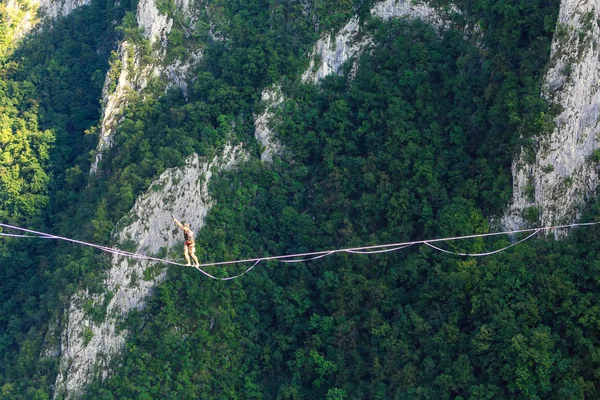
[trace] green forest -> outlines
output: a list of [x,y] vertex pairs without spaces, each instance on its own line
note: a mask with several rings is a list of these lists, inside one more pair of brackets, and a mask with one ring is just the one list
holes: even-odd
[[[511,164],[519,148],[531,146],[531,138],[553,129],[553,110],[540,95],[542,79],[559,10],[559,0],[429,1],[435,7],[462,10],[451,15],[453,28],[439,30],[419,20],[398,19],[385,22],[371,16],[372,0],[319,0],[306,9],[303,2],[272,0],[212,0],[204,2],[221,13],[226,41],[214,40],[205,14],[190,37],[173,29],[167,59],[185,56],[188,47],[202,46],[204,55],[185,94],[156,77],[142,95],[132,95],[116,133],[114,146],[104,155],[97,174],[88,174],[97,146],[103,84],[119,43],[126,40],[148,47],[135,22],[136,2],[95,0],[13,45],[10,23],[0,24],[0,221],[110,246],[114,226],[160,174],[195,153],[207,158],[219,153],[227,143],[244,144],[253,157],[212,180],[209,188],[215,202],[195,240],[201,263],[492,232],[512,196]],[[130,312],[124,327],[131,332],[123,353],[106,380],[94,380],[82,398],[97,399],[583,399],[600,397],[600,247],[597,226],[575,229],[562,241],[543,235],[491,257],[466,258],[440,253],[422,245],[379,255],[337,254],[307,263],[287,264],[263,262],[242,278],[226,282],[210,280],[196,270],[158,265],[168,272],[143,310]],[[1,238],[0,246],[0,397],[4,399],[51,399],[59,359],[42,356],[52,322],[58,319],[79,287],[99,294],[110,259],[99,251],[70,244]],[[372,50],[361,54],[353,77],[350,65],[316,85],[301,82],[314,43],[323,34],[333,33],[358,14],[362,31],[372,36]],[[277,110],[275,130],[285,151],[269,164],[261,163],[253,116],[261,110],[261,91],[280,83],[286,100]],[[449,251],[478,252],[501,248],[522,237],[499,237],[443,244]],[[591,201],[580,220],[600,222],[600,202]],[[223,277],[241,272],[248,266],[208,267],[207,272]],[[175,2],[164,0],[159,8],[172,13]],[[533,227],[538,223],[535,211],[524,216]],[[5,6],[0,4],[0,19],[9,21]]]

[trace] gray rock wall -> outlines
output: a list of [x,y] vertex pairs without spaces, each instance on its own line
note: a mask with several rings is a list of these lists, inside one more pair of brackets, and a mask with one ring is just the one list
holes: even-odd
[[553,38],[550,62],[544,79],[543,94],[553,106],[561,111],[555,119],[556,128],[542,137],[536,138],[536,152],[534,161],[528,160],[524,149],[513,164],[513,200],[502,222],[507,228],[517,229],[525,224],[524,214],[528,211],[530,215],[539,214],[539,221],[528,221],[532,224],[543,226],[573,222],[578,218],[580,209],[595,192],[598,185],[598,161],[593,153],[599,146],[599,123],[600,99],[599,86],[600,28],[598,20],[600,7],[599,1],[581,0],[562,0],[557,28]]
[[5,3],[5,9],[6,13],[5,17],[8,28],[3,34],[9,36],[12,41],[17,41],[35,29],[38,24],[44,20],[50,21],[62,17],[66,16],[75,9],[79,7],[90,3],[90,0],[8,0]]
[[[367,35],[360,36],[361,28],[359,18],[356,16],[349,21],[335,35],[325,34],[317,42],[313,48],[308,68],[302,75],[302,82],[317,84],[326,76],[340,73],[342,65],[348,61],[354,59],[351,77],[356,73],[358,56],[369,48],[372,43],[372,38]],[[255,116],[255,136],[261,147],[261,161],[270,163],[274,154],[280,153],[283,149],[271,127],[274,111],[284,100],[279,86],[263,89],[261,100],[266,110],[262,113]],[[446,15],[424,4],[416,4],[412,2],[403,0],[385,0],[375,4],[371,11],[372,16],[385,20],[400,18],[421,19],[437,27],[443,27],[448,26]]]
[[[153,261],[133,259],[117,255],[111,255],[111,265],[103,284],[105,291],[103,295],[91,294],[81,289],[73,296],[64,316],[61,336],[59,373],[55,385],[55,397],[63,396],[67,399],[78,398],[87,385],[95,378],[105,379],[110,373],[112,362],[122,352],[129,331],[118,329],[119,325],[131,310],[144,308],[146,297],[150,295],[154,287],[166,277],[166,271],[148,269],[155,265]],[[203,227],[205,218],[213,203],[208,193],[208,185],[214,171],[231,168],[248,157],[241,147],[226,146],[221,155],[209,161],[200,159],[196,154],[188,159],[184,168],[175,168],[165,171],[136,202],[133,208],[118,224],[113,236],[114,241],[122,245],[129,243],[135,244],[135,253],[153,256],[163,254],[176,262],[185,263],[182,252],[173,252],[173,247],[178,247],[183,241],[181,230],[172,222],[171,215],[175,215],[179,220],[189,222],[195,234]],[[106,303],[106,319],[100,323],[95,323],[85,311],[85,303],[102,308]]]
[[[317,83],[326,76],[340,73],[341,66],[350,59],[355,58],[368,48],[373,39],[368,35],[360,36],[361,28],[358,17],[354,17],[334,36],[327,34],[322,36],[317,42],[313,50],[309,67],[302,76],[302,81]],[[371,14],[375,17],[385,20],[396,18],[421,19],[437,27],[444,27],[448,25],[446,16],[442,12],[422,3],[418,3],[406,0],[385,0],[375,4],[371,10]]]
[[[185,91],[189,80],[193,79],[192,72],[194,66],[202,60],[202,51],[191,52],[185,60],[174,59],[169,63],[164,62],[168,44],[168,37],[174,22],[172,18],[160,12],[155,0],[141,0],[138,4],[136,12],[136,20],[145,37],[153,48],[153,61],[149,63],[142,62],[140,54],[141,50],[135,45],[124,41],[119,46],[119,62],[111,66],[106,76],[103,91],[103,100],[102,121],[98,128],[99,135],[95,158],[90,169],[90,174],[96,174],[103,156],[103,152],[113,146],[114,134],[122,119],[123,110],[127,107],[131,93],[141,93],[147,86],[150,78],[162,76],[167,80],[167,88],[175,86]],[[177,13],[192,25],[196,18],[189,6],[189,0],[176,0]],[[113,82],[115,76],[119,77]]]

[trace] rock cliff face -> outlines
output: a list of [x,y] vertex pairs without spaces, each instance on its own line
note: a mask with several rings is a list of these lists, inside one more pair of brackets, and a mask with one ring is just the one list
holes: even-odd
[[[149,80],[153,77],[163,77],[167,82],[167,88],[176,86],[185,91],[187,87],[187,82],[192,79],[192,69],[202,58],[201,50],[192,51],[187,55],[185,60],[176,59],[166,64],[165,59],[169,43],[168,36],[174,24],[173,18],[160,12],[155,0],[141,0],[138,4],[136,15],[137,24],[142,29],[144,37],[148,40],[152,51],[151,62],[143,61],[141,55],[143,51],[139,46],[125,41],[120,44],[118,54],[118,59],[114,60],[106,77],[103,92],[103,101],[102,122],[99,128],[99,138],[95,158],[90,170],[91,175],[97,173],[104,151],[111,147],[113,143],[113,135],[121,120],[123,112],[128,103],[128,99],[132,93],[141,93],[147,86]],[[188,0],[177,0],[175,12],[179,19],[186,22],[187,31],[193,31],[193,26],[197,18],[190,8]]]
[[[147,77],[148,73],[147,68],[141,68],[139,58],[135,57],[135,46],[124,41],[120,46],[118,53],[119,55],[118,60],[114,60],[106,77],[103,88],[103,104],[102,117],[96,155],[94,161],[91,166],[90,173],[94,174],[97,172],[99,163],[102,159],[103,152],[112,146],[113,140],[113,134],[121,121],[122,113],[127,104],[127,97],[128,93],[143,90],[147,83]],[[117,74],[116,82],[113,82],[114,78]],[[111,91],[110,87],[114,85],[114,89]]]
[[[335,36],[325,35],[319,39],[313,50],[309,67],[302,76],[302,81],[317,83],[326,76],[339,73],[342,65],[347,61],[360,55],[372,43],[372,38],[367,35],[361,36],[361,29],[358,17],[354,17]],[[448,26],[448,18],[439,11],[424,4],[416,4],[410,1],[402,0],[385,0],[375,4],[370,13],[375,17],[387,20],[394,18],[400,18],[421,19],[437,27]]]
[[31,32],[41,21],[46,20],[50,21],[57,18],[66,16],[75,9],[83,5],[89,4],[91,0],[8,0],[5,4],[9,28],[9,31],[3,34],[10,33],[12,41],[16,41]]
[[370,43],[369,37],[358,41],[357,38],[360,30],[358,17],[354,17],[333,37],[330,35],[326,35],[319,39],[313,50],[309,67],[302,76],[302,81],[307,82],[317,83],[322,79],[331,74],[339,72],[342,65],[349,59],[358,55],[366,45]]
[[[521,227],[526,221],[541,226],[572,222],[578,218],[580,208],[590,196],[594,194],[598,185],[598,165],[600,155],[594,151],[599,148],[600,85],[600,48],[599,44],[600,30],[598,15],[600,8],[598,1],[562,0],[556,32],[553,39],[551,57],[544,81],[543,94],[553,106],[561,111],[555,119],[556,126],[553,131],[542,137],[536,139],[536,152],[534,161],[527,157],[525,149],[515,161],[512,168],[514,182],[512,203],[503,220],[504,225],[511,229]],[[535,221],[536,215],[540,221]]]
[[259,143],[261,148],[261,162],[271,163],[273,155],[280,153],[282,149],[281,145],[275,137],[270,125],[274,115],[274,109],[283,102],[284,98],[281,92],[281,87],[275,86],[262,91],[261,100],[265,108],[264,112],[257,116],[254,116],[255,128],[255,136]]
[[92,0],[39,0],[39,10],[43,17],[48,17],[54,19],[58,18],[63,17],[69,14],[75,9],[81,6],[89,4]]
[[138,26],[144,30],[144,36],[153,44],[159,39],[163,45],[160,50],[164,50],[166,46],[167,35],[171,30],[174,21],[166,15],[160,13],[154,0],[142,0],[138,3],[137,14],[137,20]]
[[5,24],[7,29],[5,30],[4,35],[11,35],[6,38],[9,42],[13,43],[25,35],[32,30],[39,20],[37,17],[37,9],[39,8],[39,4],[33,2],[19,2],[16,0],[9,0],[4,4],[6,16]]
[[[92,295],[83,290],[78,291],[71,300],[70,306],[65,312],[60,345],[61,350],[59,372],[55,386],[55,397],[77,398],[85,387],[96,377],[103,379],[109,374],[114,357],[120,353],[125,343],[128,331],[118,329],[119,325],[131,310],[140,309],[156,284],[165,278],[165,269],[155,267],[156,263],[151,261],[137,260],[114,255],[104,283],[105,294]],[[194,155],[188,159],[184,168],[176,168],[165,171],[151,186],[147,192],[138,198],[132,210],[119,222],[113,235],[114,241],[123,246],[133,243],[135,247],[134,251],[141,254],[166,257],[182,262],[184,256],[179,252],[172,252],[173,247],[182,242],[182,234],[170,218],[175,214],[179,219],[190,223],[196,233],[203,227],[205,218],[212,204],[208,191],[208,185],[214,171],[231,168],[248,156],[240,147],[227,146],[221,155],[208,162]],[[101,322],[94,321],[89,311],[93,308],[105,309],[105,316]]]
[[[359,18],[355,16],[341,29],[334,36],[327,34],[322,36],[315,45],[312,51],[309,66],[302,76],[302,82],[317,84],[326,76],[340,73],[342,65],[353,58],[355,62],[351,73],[351,77],[356,71],[358,56],[372,44],[372,38],[367,35],[361,35],[361,28]],[[255,136],[261,147],[261,161],[270,163],[273,155],[282,152],[282,147],[278,142],[271,128],[274,111],[284,100],[279,87],[265,89],[262,94],[262,101],[265,108],[265,112],[255,116]],[[441,12],[424,4],[415,4],[411,1],[401,0],[385,0],[375,4],[371,11],[372,16],[386,20],[397,18],[421,19],[437,27],[447,27],[449,23],[449,17]]]

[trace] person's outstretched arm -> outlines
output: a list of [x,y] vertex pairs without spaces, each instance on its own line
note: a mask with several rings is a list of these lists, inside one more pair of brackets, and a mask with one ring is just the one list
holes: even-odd
[[173,215],[172,218],[176,224],[177,225],[182,229],[184,229],[184,227],[181,223],[181,222],[177,220]]

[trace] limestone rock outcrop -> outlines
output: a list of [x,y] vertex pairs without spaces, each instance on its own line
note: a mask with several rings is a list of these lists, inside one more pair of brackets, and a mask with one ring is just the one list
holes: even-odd
[[[152,62],[146,62],[141,55],[143,51],[139,46],[125,41],[120,44],[118,53],[118,59],[113,62],[106,76],[103,92],[103,99],[102,122],[98,128],[99,134],[95,157],[90,169],[90,174],[96,174],[104,152],[112,146],[115,132],[122,119],[122,115],[129,102],[129,95],[133,93],[141,93],[147,86],[150,79],[154,77],[164,77],[167,82],[167,88],[175,86],[185,91],[189,80],[193,79],[192,74],[193,67],[203,59],[201,50],[189,52],[185,60],[175,59],[168,63],[164,62],[169,43],[168,38],[174,23],[173,18],[160,12],[155,0],[141,0],[137,6],[136,21],[153,50]],[[196,16],[189,8],[189,0],[178,0],[176,12],[191,25],[196,20]]]
[[254,115],[255,132],[255,136],[261,147],[261,162],[271,163],[273,155],[281,153],[282,147],[276,138],[272,130],[271,125],[273,121],[274,114],[274,110],[283,102],[284,98],[280,86],[274,86],[263,90],[261,100],[265,109],[259,116]]
[[[360,36],[361,28],[359,18],[354,17],[334,36],[327,34],[322,36],[314,46],[309,67],[302,76],[302,81],[317,83],[327,75],[340,73],[342,65],[350,59],[357,58],[372,42],[372,38],[368,35]],[[443,27],[448,26],[448,18],[442,12],[422,3],[418,4],[405,0],[385,0],[375,4],[371,10],[371,14],[375,17],[387,20],[394,18],[422,19],[436,27]]]
[[10,40],[17,41],[35,29],[38,24],[44,20],[51,21],[61,17],[65,17],[78,7],[89,4],[92,0],[8,0],[4,4],[6,15],[7,30],[2,34],[10,36]]
[[524,149],[513,164],[513,200],[502,221],[505,226],[512,229],[521,227],[527,222],[542,226],[567,223],[577,220],[582,206],[594,195],[598,186],[598,165],[600,158],[596,152],[600,145],[599,137],[600,129],[600,48],[599,44],[600,28],[598,21],[600,7],[597,1],[562,0],[556,30],[554,34],[550,60],[544,80],[543,95],[555,109],[561,110],[555,120],[555,129],[544,136],[535,139],[535,160],[528,159]]
[[[111,363],[122,351],[128,334],[127,330],[120,329],[119,325],[131,310],[144,308],[146,297],[151,294],[154,287],[166,277],[165,269],[154,267],[157,262],[112,255],[110,262],[111,266],[106,275],[103,294],[92,294],[80,289],[72,298],[63,320],[60,348],[60,364],[55,386],[55,397],[77,398],[94,378],[104,379],[110,372]],[[170,215],[176,215],[178,219],[189,222],[196,233],[203,227],[205,218],[213,203],[208,191],[208,185],[214,172],[231,168],[248,156],[242,148],[228,145],[223,150],[222,154],[209,161],[203,160],[196,155],[189,156],[185,167],[166,170],[151,186],[147,192],[138,198],[132,210],[119,222],[113,235],[113,241],[121,246],[135,245],[133,251],[139,254],[172,258],[179,263],[183,262],[183,254],[172,252],[173,247],[182,242],[182,233],[173,223]],[[86,308],[105,308],[105,318],[101,323],[95,322],[86,312]]]
[[[351,77],[356,73],[358,56],[372,44],[372,38],[368,35],[361,35],[361,25],[357,16],[348,21],[335,35],[326,34],[322,36],[314,46],[311,54],[309,66],[302,75],[302,82],[317,84],[326,76],[340,73],[342,65],[353,58],[355,62],[352,68]],[[274,111],[284,100],[280,87],[271,87],[263,90],[261,98],[265,110],[260,114],[255,116],[255,136],[261,147],[261,161],[270,163],[273,155],[281,152],[282,148],[272,129]],[[375,4],[370,13],[375,17],[385,20],[396,18],[422,19],[436,27],[448,27],[449,19],[447,15],[425,4],[415,4],[409,1],[401,0],[385,0]]]

